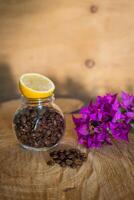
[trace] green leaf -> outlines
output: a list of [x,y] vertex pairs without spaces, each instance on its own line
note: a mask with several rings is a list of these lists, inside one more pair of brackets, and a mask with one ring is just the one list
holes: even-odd
[[126,111],[125,109],[121,107],[120,110],[122,114],[127,112]]
[[134,128],[132,128],[131,132],[134,134]]

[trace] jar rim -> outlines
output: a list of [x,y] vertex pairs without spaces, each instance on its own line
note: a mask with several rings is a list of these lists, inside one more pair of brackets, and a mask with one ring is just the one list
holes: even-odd
[[32,104],[37,103],[41,103],[48,102],[52,102],[56,99],[55,98],[53,93],[51,96],[43,98],[28,98],[22,95],[21,94],[21,98],[22,102],[27,103],[28,104],[29,103],[31,104],[34,103]]

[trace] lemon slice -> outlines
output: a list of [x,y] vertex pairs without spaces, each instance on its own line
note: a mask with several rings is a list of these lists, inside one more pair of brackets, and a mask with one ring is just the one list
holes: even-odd
[[19,86],[21,93],[27,98],[35,99],[36,98],[45,98],[51,96],[54,91],[55,87],[54,83],[48,78],[40,74],[34,73],[26,73],[28,74],[24,74],[20,77]]

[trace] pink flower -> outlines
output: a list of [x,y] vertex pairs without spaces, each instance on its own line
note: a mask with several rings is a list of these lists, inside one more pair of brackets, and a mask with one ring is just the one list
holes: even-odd
[[[92,102],[87,105],[80,110],[80,116],[81,117],[77,118],[73,116],[73,120],[75,125],[75,129],[78,137],[78,142],[88,148],[100,147],[104,144],[111,144],[111,137],[112,137],[118,140],[124,140],[128,141],[128,134],[131,128],[131,125],[129,124],[130,120],[129,113],[132,112],[134,115],[133,111],[133,107],[130,102],[134,102],[132,96],[130,101],[130,97],[125,94],[125,98],[123,95],[122,102],[121,104],[117,98],[117,94],[108,94],[104,96],[99,96],[97,97],[95,102],[94,103]],[[125,110],[125,112],[121,112],[121,108],[125,109],[129,107],[129,112]]]

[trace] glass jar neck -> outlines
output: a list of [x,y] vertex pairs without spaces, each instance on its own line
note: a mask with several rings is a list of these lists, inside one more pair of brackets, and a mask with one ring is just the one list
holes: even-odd
[[54,94],[53,95],[45,98],[39,98],[41,99],[36,98],[38,99],[33,99],[27,98],[23,96],[21,96],[21,100],[23,105],[29,105],[34,106],[39,105],[37,106],[45,104],[49,104],[53,103],[55,99]]

